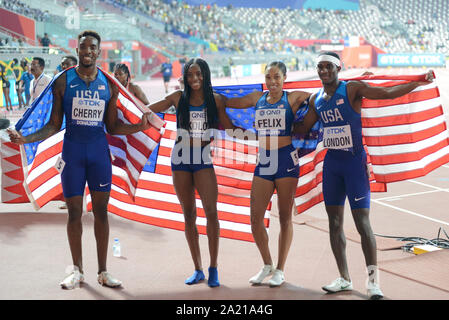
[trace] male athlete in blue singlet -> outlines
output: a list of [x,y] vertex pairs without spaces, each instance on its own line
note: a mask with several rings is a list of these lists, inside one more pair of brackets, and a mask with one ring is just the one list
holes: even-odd
[[317,93],[310,97],[309,109],[302,124],[295,125],[294,132],[303,134],[309,131],[313,125],[318,119],[322,122],[324,131],[323,138],[323,144],[328,150],[324,159],[323,172],[323,196],[329,220],[330,240],[332,249],[341,276],[329,285],[322,287],[326,291],[331,293],[347,290],[352,290],[352,283],[350,279],[346,260],[345,247],[346,243],[343,228],[344,206],[345,198],[348,197],[353,217],[358,231],[361,237],[362,249],[364,254],[369,276],[367,291],[370,299],[381,299],[383,295],[378,282],[376,243],[369,221],[370,196],[369,173],[367,166],[367,158],[362,141],[361,106],[363,97],[370,99],[392,99],[407,94],[419,86],[428,83],[433,80],[433,72],[429,72],[426,77],[429,82],[412,82],[391,87],[373,87],[366,83],[359,81],[338,81],[338,73],[341,69],[339,56],[332,52],[324,52],[319,55],[317,65],[318,74],[324,87]]
[[84,281],[82,261],[82,248],[81,244],[82,226],[81,220],[84,188],[87,181],[92,198],[93,213],[95,218],[94,227],[97,246],[98,268],[98,282],[104,286],[115,287],[122,285],[120,281],[112,277],[107,271],[106,266],[109,231],[107,208],[111,187],[112,174],[110,153],[106,137],[105,128],[109,134],[120,135],[127,135],[149,128],[148,113],[144,114],[140,123],[135,125],[121,123],[118,119],[116,105],[118,94],[118,89],[116,85],[109,81],[96,65],[96,60],[100,53],[100,47],[101,37],[94,31],[85,31],[79,34],[77,51],[79,59],[79,65],[69,70],[57,78],[53,85],[53,106],[49,122],[37,132],[27,136],[23,136],[19,133],[10,133],[10,141],[21,144],[44,140],[60,131],[64,115],[66,120],[66,131],[63,145],[62,160],[65,164],[61,176],[63,191],[68,210],[67,234],[75,270],[60,283],[61,287],[65,289],[72,289]]

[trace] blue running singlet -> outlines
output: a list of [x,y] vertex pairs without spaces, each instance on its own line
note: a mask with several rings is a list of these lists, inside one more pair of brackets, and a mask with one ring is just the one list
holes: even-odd
[[294,117],[291,107],[288,101],[288,95],[285,90],[280,100],[272,105],[266,101],[269,92],[265,92],[258,101],[255,107],[255,128],[257,131],[258,135],[290,136],[292,128]]
[[88,85],[81,79],[73,68],[66,72],[66,87],[63,99],[63,107],[66,120],[66,132],[64,138],[62,157],[66,164],[61,175],[64,197],[83,196],[86,181],[91,191],[102,191],[107,192],[111,190],[112,172],[110,151],[108,142],[106,137],[104,120],[111,94],[108,81],[104,74],[98,69],[97,78]]
[[[172,151],[171,158],[171,165],[172,171],[184,171],[195,172],[202,169],[213,168],[213,165],[211,155],[210,144],[203,146],[197,146],[189,145],[184,142],[176,143]],[[206,134],[206,131],[210,133],[207,121],[207,113],[205,103],[200,106],[189,106],[189,131],[185,130],[181,134],[182,129],[178,122],[177,125],[178,137],[181,136],[183,140],[186,139],[204,139],[204,141],[209,141],[211,137]]]
[[[294,114],[288,101],[288,94],[285,90],[280,100],[273,104],[267,103],[267,97],[269,92],[265,92],[258,101],[255,107],[255,127],[259,136],[291,136],[292,127],[294,118]],[[255,176],[272,181],[278,179],[287,177],[294,178],[299,178],[299,160],[297,151],[291,144],[281,148],[272,150],[267,150],[259,148],[257,163],[254,173]]]
[[361,115],[354,111],[347,97],[347,83],[341,80],[335,94],[326,101],[323,88],[316,96],[315,105],[316,111],[323,124],[323,146],[328,149],[324,160],[323,169],[323,194],[325,205],[332,205],[343,206],[347,195],[351,209],[370,208],[370,194],[369,177],[367,167],[367,156],[362,143],[362,138]]

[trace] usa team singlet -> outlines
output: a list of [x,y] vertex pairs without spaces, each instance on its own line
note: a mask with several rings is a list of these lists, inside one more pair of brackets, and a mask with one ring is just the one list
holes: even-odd
[[75,68],[66,71],[66,87],[63,99],[63,106],[66,124],[62,155],[65,165],[61,177],[64,196],[69,197],[83,195],[86,182],[91,191],[102,191],[107,192],[111,190],[112,171],[110,151],[106,136],[104,120],[111,94],[108,81],[104,74],[98,69],[97,78],[88,85],[77,75]]
[[323,195],[325,204],[343,206],[347,195],[351,209],[370,208],[370,193],[369,178],[367,168],[367,158],[362,141],[361,115],[355,111],[350,104],[347,95],[347,82],[340,81],[339,86],[333,96],[326,100],[323,87],[318,93],[315,100],[315,107],[318,115],[323,124],[323,146],[328,149],[324,160],[323,169]]
[[[195,172],[202,169],[213,168],[213,165],[211,156],[210,143],[204,146],[199,146],[187,145],[184,143],[176,143],[172,151],[171,160],[171,165],[172,171],[184,171]],[[202,139],[208,140],[211,138],[206,136],[206,132],[208,132],[206,105],[204,103],[200,106],[189,106],[189,130],[184,130],[181,138],[190,140],[190,138],[201,140]],[[178,136],[180,133],[181,128],[177,122]],[[177,110],[177,116],[178,114],[178,108]]]
[[[294,118],[294,114],[288,101],[288,95],[285,90],[280,100],[273,104],[267,103],[267,97],[269,92],[265,92],[258,101],[255,107],[255,120],[254,125],[257,132],[258,136],[291,136],[292,127]],[[291,144],[276,150],[267,150],[259,148],[257,163],[254,173],[254,175],[270,181],[281,178],[288,177],[299,178],[299,159],[297,150]]]

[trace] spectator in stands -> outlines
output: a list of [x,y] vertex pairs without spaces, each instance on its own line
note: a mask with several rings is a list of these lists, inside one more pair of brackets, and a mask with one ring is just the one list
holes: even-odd
[[32,89],[31,94],[31,98],[30,103],[37,99],[42,92],[47,86],[50,82],[52,78],[44,74],[45,62],[41,57],[34,57],[31,63],[31,69],[30,67],[31,72],[34,77],[31,83],[31,87]]
[[[2,83],[3,94],[5,98],[5,106],[7,111],[12,111],[12,107],[10,95],[10,83],[6,76],[6,72],[4,67],[0,65],[1,69],[1,74],[0,76]],[[8,107],[9,105],[9,109]]]
[[163,80],[165,89],[165,93],[168,93],[168,88],[171,76],[172,76],[172,65],[169,58],[168,57],[167,62],[162,63],[161,67],[161,71],[163,76]]
[[41,39],[41,44],[44,48],[43,52],[46,53],[50,52],[49,51],[48,47],[50,46],[51,42],[50,38],[49,38],[47,33],[44,33],[44,37],[42,38]]
[[114,72],[114,77],[131,93],[138,99],[146,105],[150,104],[145,94],[141,88],[136,84],[130,81],[131,79],[130,72],[128,66],[125,64],[120,63],[115,65]]

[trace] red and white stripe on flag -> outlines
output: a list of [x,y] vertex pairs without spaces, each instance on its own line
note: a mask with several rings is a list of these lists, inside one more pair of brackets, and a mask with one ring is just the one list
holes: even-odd
[[[112,135],[107,134],[107,136],[112,158],[112,184],[119,186],[129,194],[134,195],[136,190],[139,177],[151,153],[157,146],[161,138],[164,127],[158,130],[154,127],[151,127],[145,131],[124,136]],[[117,102],[117,110],[119,120],[127,124],[139,122],[143,114],[137,106],[120,93]]]
[[[420,177],[425,175],[449,161],[449,137],[439,91],[435,81],[427,85],[419,87],[405,96],[390,100],[372,100],[364,99],[362,103],[362,123],[364,139],[371,159],[372,167],[376,181],[387,183]],[[398,79],[393,81],[383,81],[373,85],[391,86],[402,80]],[[417,76],[414,80],[420,80]]]
[[29,201],[23,186],[24,179],[19,145],[13,143],[5,140],[2,137],[0,146],[1,160],[1,201],[4,203],[28,203]]
[[34,160],[30,165],[27,165],[26,153],[25,153],[23,144],[20,146],[21,150],[23,170],[24,174],[24,181],[23,185],[30,201],[36,210],[39,209],[51,200],[63,200],[62,191],[62,186],[59,172],[56,170],[55,165],[59,157],[61,157],[63,141],[65,130],[61,130],[61,131],[40,143],[37,148]]
[[[125,136],[112,136],[108,135],[108,140],[110,147],[112,160],[112,172],[113,174],[112,183],[120,186],[128,193],[132,196],[134,196],[140,174],[151,152],[157,145],[160,139],[163,128],[158,129],[151,127],[144,131]],[[62,200],[62,189],[60,173],[56,170],[55,165],[62,152],[63,139],[65,130],[61,131],[40,143],[38,146],[34,160],[29,166],[26,166],[26,158],[22,161],[25,179],[24,187],[31,202],[37,210],[50,201],[55,200]],[[117,104],[118,116],[119,120],[125,123],[136,123],[140,121],[143,112],[124,96],[120,92]],[[69,167],[65,167],[66,171],[71,169]],[[22,155],[26,154],[23,150]]]
[[[155,169],[154,173],[143,171],[139,179],[134,200],[129,197],[123,188],[113,183],[108,211],[128,219],[162,227],[180,230],[184,230],[184,216],[173,186],[171,166],[171,153],[176,135],[176,116],[167,114],[165,118],[167,124],[165,132],[161,140]],[[250,222],[250,195],[251,183],[256,161],[257,148],[254,142],[231,140],[227,141],[221,140],[213,146],[213,160],[218,186],[218,195],[217,208],[220,227],[220,237],[249,241],[253,241]],[[199,196],[196,192],[197,222],[198,233],[206,234],[206,216]],[[265,226],[269,227],[269,211],[271,207],[271,202],[265,214],[264,222]],[[88,205],[88,210],[92,209],[90,194],[86,198]]]

